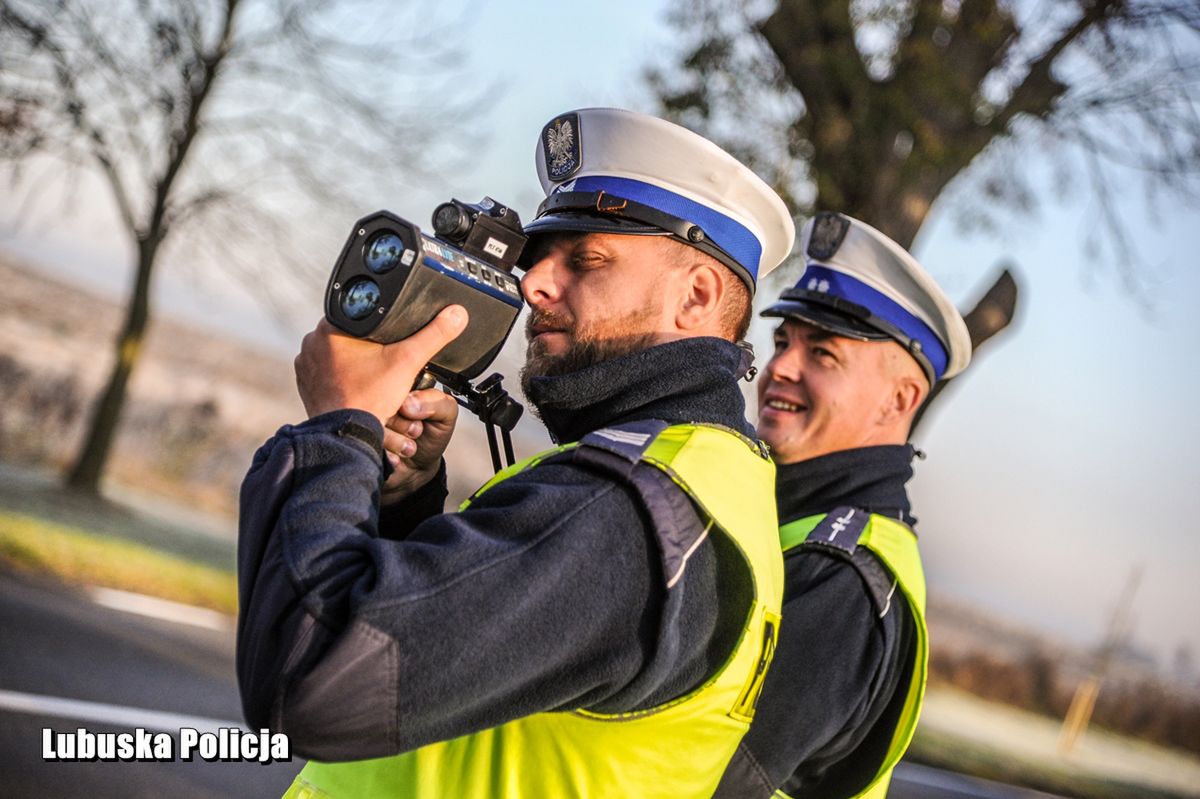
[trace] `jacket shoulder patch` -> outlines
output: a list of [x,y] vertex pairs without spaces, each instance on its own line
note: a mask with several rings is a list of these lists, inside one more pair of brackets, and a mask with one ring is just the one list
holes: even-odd
[[858,539],[869,522],[870,514],[861,509],[846,506],[842,506],[831,511],[812,529],[804,543],[805,546],[815,546],[838,550],[848,556],[852,556],[857,548]]
[[667,422],[660,420],[642,420],[596,430],[584,436],[579,443],[579,447],[589,447],[606,451],[618,456],[630,464],[639,462],[644,452],[661,432],[669,426]]

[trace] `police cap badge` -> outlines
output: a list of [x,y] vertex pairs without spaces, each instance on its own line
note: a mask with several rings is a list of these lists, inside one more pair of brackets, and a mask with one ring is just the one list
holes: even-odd
[[841,245],[846,233],[850,226],[849,220],[836,213],[826,212],[818,212],[813,220],[811,234],[806,251],[807,255],[818,260],[826,260],[832,257]]
[[547,171],[553,180],[558,181],[564,180],[576,172],[581,164],[581,141],[578,114],[569,113],[555,118],[544,127],[541,137],[543,156]]

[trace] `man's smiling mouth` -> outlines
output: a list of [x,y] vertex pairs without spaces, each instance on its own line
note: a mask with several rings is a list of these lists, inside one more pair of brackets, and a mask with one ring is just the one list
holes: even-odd
[[766,406],[772,409],[787,412],[798,412],[807,410],[807,407],[801,404],[791,402],[776,398],[766,401]]

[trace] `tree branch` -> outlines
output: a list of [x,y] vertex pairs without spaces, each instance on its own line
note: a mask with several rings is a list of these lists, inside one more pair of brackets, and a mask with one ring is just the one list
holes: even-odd
[[75,74],[66,51],[57,43],[48,29],[20,15],[9,5],[4,10],[4,21],[22,31],[28,38],[29,45],[48,54],[56,66],[57,83],[64,93],[68,115],[75,129],[83,135],[88,144],[88,149],[108,181],[122,221],[129,233],[136,238],[139,233],[139,226],[133,206],[123,181],[108,150],[102,131],[87,120],[86,116],[88,107],[76,83]]
[[1066,92],[1067,86],[1053,77],[1051,70],[1058,57],[1071,45],[1101,22],[1125,7],[1125,0],[1094,0],[1076,22],[1068,28],[1030,64],[1025,78],[1014,90],[1005,106],[996,114],[990,128],[997,132],[1005,130],[1016,115],[1025,114],[1042,117],[1052,110],[1054,102]]

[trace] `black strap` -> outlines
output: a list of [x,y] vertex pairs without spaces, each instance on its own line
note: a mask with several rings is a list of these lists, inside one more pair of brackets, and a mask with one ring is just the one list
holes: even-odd
[[866,547],[858,547],[858,541],[870,520],[870,513],[864,509],[847,506],[840,506],[831,511],[816,525],[802,544],[796,549],[819,550],[847,560],[859,574],[868,588],[879,616],[887,615],[896,597],[897,579],[877,556]]
[[696,507],[688,494],[655,466],[648,464],[638,469],[645,451],[669,424],[660,420],[643,420],[599,429],[583,437],[575,448],[550,458],[546,462],[567,461],[585,466],[633,488],[653,523],[662,557],[664,583],[670,588],[681,576],[691,553],[707,529],[680,522],[689,518],[695,519]]

